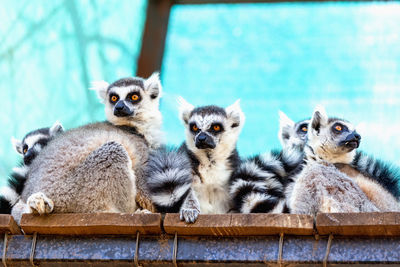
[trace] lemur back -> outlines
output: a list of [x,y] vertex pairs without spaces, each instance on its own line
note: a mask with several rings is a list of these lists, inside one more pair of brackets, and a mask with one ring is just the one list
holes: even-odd
[[142,185],[144,184],[144,169],[148,156],[149,150],[158,148],[162,142],[160,138],[161,114],[158,108],[161,94],[161,86],[157,73],[146,80],[139,78],[129,78],[121,79],[111,84],[103,83],[96,84],[96,89],[100,98],[105,105],[105,111],[108,122],[90,124],[67,131],[49,143],[32,163],[32,167],[28,173],[28,180],[22,194],[22,202],[20,206],[15,206],[12,212],[18,220],[23,212],[36,212],[40,214],[54,212],[133,212],[137,209],[136,201],[140,202],[139,207],[153,209],[148,193]]
[[[136,207],[135,199],[129,198],[136,195],[136,175],[140,174],[141,168],[146,162],[149,148],[144,139],[137,135],[118,128],[106,122],[91,124],[67,131],[47,146],[32,164],[28,174],[29,179],[26,184],[26,188],[21,196],[24,202],[34,193],[41,192],[54,201],[54,212],[82,212],[109,211],[134,212]],[[112,175],[130,178],[128,179],[112,179]],[[108,197],[98,197],[108,191]],[[63,199],[58,199],[60,195]]]
[[10,214],[12,208],[18,201],[25,185],[27,173],[32,162],[46,145],[50,141],[64,130],[62,126],[59,122],[55,122],[51,128],[42,128],[29,132],[22,140],[18,140],[12,137],[12,143],[16,151],[23,156],[23,160],[20,166],[13,168],[13,171],[7,181],[7,186],[2,187],[0,190],[0,214]]

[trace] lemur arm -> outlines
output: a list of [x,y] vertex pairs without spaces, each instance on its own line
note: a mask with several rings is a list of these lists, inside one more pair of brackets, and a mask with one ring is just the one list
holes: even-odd
[[200,204],[198,199],[193,189],[191,188],[188,193],[180,209],[180,219],[183,220],[188,223],[193,223],[197,220],[198,216],[200,213]]

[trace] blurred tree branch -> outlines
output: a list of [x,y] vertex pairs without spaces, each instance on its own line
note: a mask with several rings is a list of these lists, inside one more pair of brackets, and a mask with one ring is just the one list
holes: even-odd
[[31,25],[31,27],[25,31],[25,33],[19,40],[5,48],[4,50],[0,52],[0,60],[10,55],[10,54],[14,54],[18,49],[28,41],[36,34],[45,26],[49,23],[50,23],[52,18],[60,11],[62,6],[60,5],[59,5],[50,10],[46,16],[38,22]]

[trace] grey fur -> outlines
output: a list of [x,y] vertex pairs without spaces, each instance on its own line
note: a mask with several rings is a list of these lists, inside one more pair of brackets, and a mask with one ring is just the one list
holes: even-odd
[[291,213],[298,214],[306,214],[315,215],[319,212],[331,213],[338,212],[371,212],[379,210],[365,195],[356,182],[341,172],[332,164],[326,163],[308,162],[302,171],[298,176],[294,184],[288,200],[288,204]]

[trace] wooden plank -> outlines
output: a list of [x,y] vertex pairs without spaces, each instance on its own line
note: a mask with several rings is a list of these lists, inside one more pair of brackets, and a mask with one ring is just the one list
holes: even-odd
[[149,0],[147,8],[145,25],[142,40],[141,52],[138,60],[137,75],[145,78],[151,75],[155,71],[160,71],[164,52],[165,42],[168,26],[170,11],[173,1],[171,0]]
[[317,232],[321,235],[326,235],[331,234],[349,236],[400,236],[400,212],[372,212],[370,213],[322,213],[317,215],[316,224]]
[[190,224],[180,221],[179,214],[167,214],[164,220],[164,229],[166,233],[173,234],[178,233],[178,235],[194,235],[227,236],[245,236],[268,235],[275,235],[281,233],[295,235],[313,235],[313,217],[307,215],[285,214],[231,214],[209,215],[200,215],[196,222],[194,224]]
[[5,214],[0,214],[0,232],[1,234],[5,233],[12,234],[21,234],[20,228],[18,226],[11,215]]
[[161,215],[157,213],[151,214],[129,214],[107,213],[90,213],[81,214],[77,213],[75,214],[53,214],[40,216],[32,214],[23,214],[20,225],[22,229],[26,234],[30,234],[36,232],[40,234],[67,235],[134,235],[138,231],[142,234],[161,234]]

